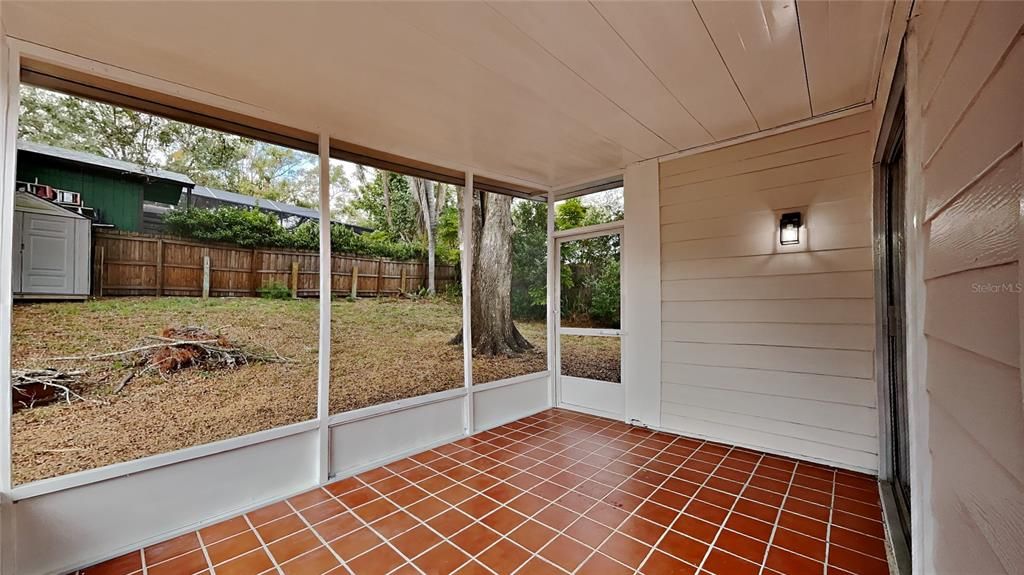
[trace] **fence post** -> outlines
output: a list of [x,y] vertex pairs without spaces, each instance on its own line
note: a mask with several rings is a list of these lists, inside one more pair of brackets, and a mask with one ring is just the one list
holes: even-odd
[[204,247],[202,250],[203,266],[202,291],[202,299],[208,299],[210,294],[211,278],[211,268],[210,263],[209,248]]
[[254,297],[259,296],[259,288],[261,287],[259,278],[258,261],[258,251],[254,248],[251,253],[250,272],[250,286]]
[[164,271],[164,241],[160,238],[157,242],[156,267],[156,294],[158,297],[163,295]]
[[99,263],[98,286],[98,296],[101,297],[103,296],[103,290],[105,278],[105,246],[99,246]]
[[383,269],[384,261],[382,256],[378,260],[378,269],[376,291],[378,297],[385,295],[383,288]]
[[293,299],[298,299],[299,279],[299,265],[298,261],[293,261],[291,265],[291,290]]
[[406,290],[406,285],[407,273],[406,266],[403,262],[401,270],[401,275],[400,294],[405,294]]

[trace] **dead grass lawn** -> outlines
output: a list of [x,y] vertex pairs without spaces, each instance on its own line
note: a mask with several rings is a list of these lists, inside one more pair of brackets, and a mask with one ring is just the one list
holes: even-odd
[[[41,406],[14,414],[12,431],[14,482],[20,484],[238,436],[315,418],[318,314],[316,300],[282,301],[247,298],[164,298],[136,297],[99,299],[81,303],[21,303],[14,307],[13,368],[53,367],[88,371],[78,390],[88,401]],[[462,347],[447,344],[461,324],[459,303],[442,300],[369,299],[352,302],[341,300],[332,304],[331,413],[335,413],[462,386]],[[198,325],[221,333],[238,346],[270,350],[293,361],[286,364],[254,364],[234,370],[201,371],[194,368],[162,377],[155,373],[135,379],[117,395],[112,392],[129,368],[116,359],[55,362],[46,358],[108,352],[131,348],[144,336],[158,334],[166,326]],[[545,331],[542,323],[519,323],[519,327],[536,350],[513,358],[474,358],[474,379],[478,384],[546,369]],[[563,352],[573,365],[613,361],[617,373],[618,355],[592,341],[574,350],[564,347]]]

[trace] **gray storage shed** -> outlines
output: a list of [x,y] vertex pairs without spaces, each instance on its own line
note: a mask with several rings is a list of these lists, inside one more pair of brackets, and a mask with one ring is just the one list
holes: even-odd
[[91,220],[42,198],[23,192],[17,192],[15,199],[14,230],[13,288],[14,298],[57,299],[86,299],[90,291]]

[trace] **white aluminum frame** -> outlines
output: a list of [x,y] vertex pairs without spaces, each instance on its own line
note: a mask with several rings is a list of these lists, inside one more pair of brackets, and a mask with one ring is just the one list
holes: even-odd
[[465,175],[465,182],[461,199],[463,216],[461,224],[462,245],[460,251],[460,257],[462,288],[462,329],[464,384],[466,394],[464,410],[464,434],[468,435],[473,433],[474,425],[474,417],[472,361],[472,275],[474,206],[473,198],[474,192],[474,174],[468,170]]
[[[1,78],[4,110],[3,123],[3,163],[0,199],[0,381],[9,383],[11,375],[11,343],[13,300],[12,286],[14,198],[17,130],[20,101],[20,55],[18,50],[4,41],[3,62],[5,67]],[[11,385],[3,384],[0,393],[0,432],[3,436],[0,440],[0,492],[6,494],[12,491],[12,464],[11,425],[13,408]]]
[[[344,423],[391,414],[457,397],[465,397],[463,435],[476,433],[473,414],[473,394],[552,376],[550,350],[547,370],[474,386],[472,381],[471,326],[471,257],[465,257],[472,251],[471,217],[463,223],[463,268],[464,385],[459,388],[331,415],[329,402],[331,305],[330,282],[330,226],[320,225],[320,287],[317,395],[317,414],[315,418],[246,435],[20,485],[12,486],[11,459],[11,388],[5,385],[0,392],[0,496],[19,501],[114,479],[316,430],[319,438],[319,455],[314,473],[319,484],[330,481],[330,429]],[[281,117],[250,105],[97,62],[29,42],[4,36],[2,40],[5,68],[0,74],[0,94],[4,108],[3,124],[4,152],[0,174],[3,178],[0,196],[0,254],[10,253],[13,239],[13,205],[17,131],[20,103],[20,72],[23,57],[94,75],[313,132],[319,134],[320,187],[319,192],[321,221],[329,221],[330,205],[329,162],[330,134],[307,121]],[[0,257],[0,379],[9,381],[12,319],[11,258]],[[437,163],[442,166],[466,172],[466,182],[461,199],[465,213],[471,213],[474,171],[460,165]],[[495,174],[481,174],[535,187],[535,183]],[[549,345],[552,327],[548,321]],[[10,531],[3,530],[4,539]]]
[[453,398],[464,397],[470,395],[464,387],[459,387],[451,389],[399,400],[338,413],[330,416],[327,423],[329,427],[335,427],[342,424],[360,421],[383,415],[396,413],[419,407],[449,400]]
[[559,321],[560,309],[560,300],[558,294],[558,288],[560,281],[558,275],[559,266],[556,261],[557,253],[557,247],[554,241],[556,212],[556,201],[554,193],[548,193],[547,198],[547,266],[546,277],[547,281],[546,298],[546,305],[547,365],[550,376],[549,383],[549,404],[556,407],[559,403],[558,398],[558,373],[560,369],[560,361],[558,357],[557,334],[556,322]]
[[[621,343],[627,332],[623,329],[580,328],[565,327],[561,326],[561,267],[560,263],[562,243],[618,234],[620,242],[620,326],[626,325],[621,303],[625,296],[625,271],[626,267],[624,246],[626,241],[625,236],[625,218],[621,220],[566,230],[554,231],[554,205],[551,201],[549,211],[549,242],[552,261],[549,267],[549,288],[553,285],[553,312],[549,321],[549,341],[555,349],[548,356],[553,360],[551,368],[554,395],[553,404],[593,415],[618,418],[626,421],[625,391],[627,382],[621,376],[621,360],[622,348]],[[561,348],[560,339],[562,335],[568,335],[592,337],[614,337],[620,339],[620,384],[585,378],[561,375]],[[566,382],[586,385],[617,386],[622,396],[622,410],[611,411],[596,407],[565,402],[563,386]]]
[[321,131],[319,138],[319,191],[320,215],[319,238],[320,242],[319,277],[319,332],[317,411],[319,450],[317,477],[320,484],[324,483],[330,478],[330,455],[328,419],[330,414],[330,398],[329,394],[330,382],[332,313],[331,307],[332,287],[330,174],[330,134]]
[[224,452],[238,449],[304,433],[318,428],[319,424],[318,420],[309,420],[250,434],[155,455],[23,484],[13,488],[9,493],[14,502],[131,475]]

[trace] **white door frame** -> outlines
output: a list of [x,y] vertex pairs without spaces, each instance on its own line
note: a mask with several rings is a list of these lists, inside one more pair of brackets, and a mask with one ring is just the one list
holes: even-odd
[[[622,315],[622,291],[625,265],[624,258],[625,230],[623,220],[568,230],[561,230],[550,235],[554,243],[553,258],[554,283],[553,338],[553,358],[551,372],[554,379],[555,406],[625,421],[625,391],[627,383],[620,365],[620,384],[570,376],[563,376],[561,372],[561,335],[595,337],[614,337],[622,340],[627,334],[621,327],[625,320]],[[561,322],[561,258],[562,244],[568,242],[618,234],[620,241],[620,329],[614,329],[562,327]],[[620,363],[623,348],[620,344]]]

